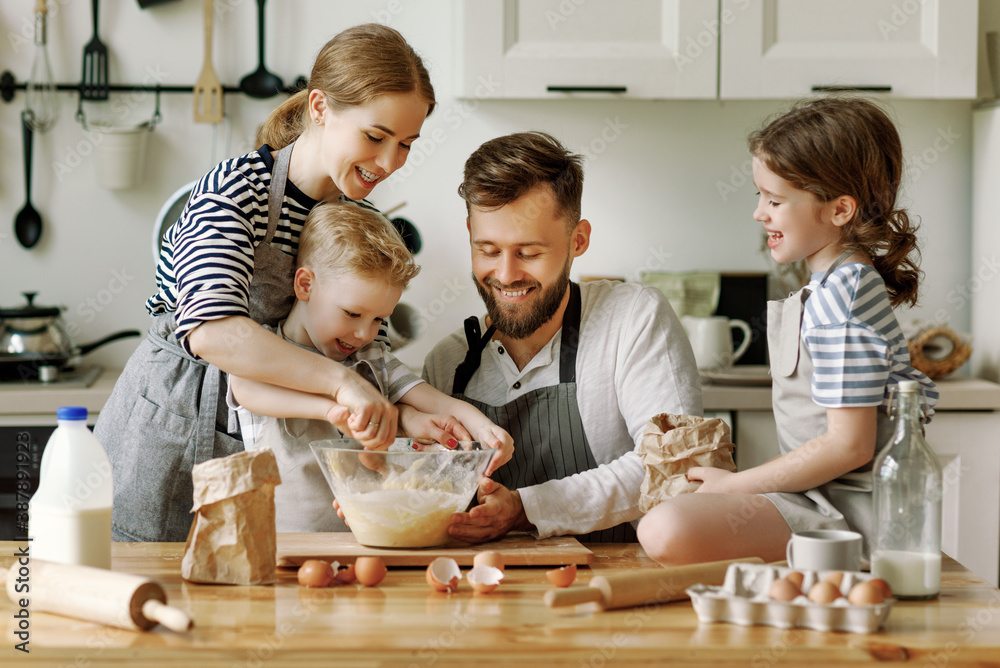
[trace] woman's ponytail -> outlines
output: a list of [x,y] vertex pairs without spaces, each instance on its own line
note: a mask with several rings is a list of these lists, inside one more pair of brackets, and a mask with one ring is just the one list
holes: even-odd
[[308,90],[303,90],[294,94],[272,112],[265,121],[258,129],[256,140],[256,146],[268,145],[271,149],[277,151],[292,143],[301,135],[305,128],[309,94]]

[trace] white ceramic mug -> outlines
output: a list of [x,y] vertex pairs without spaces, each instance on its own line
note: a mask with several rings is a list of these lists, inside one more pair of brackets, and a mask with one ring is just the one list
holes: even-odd
[[[737,319],[730,319],[724,316],[697,317],[684,315],[681,320],[692,346],[698,368],[703,370],[724,369],[732,366],[746,351],[751,341],[751,329],[745,321]],[[743,337],[738,347],[734,350],[732,331],[733,327],[742,331]]]
[[862,535],[856,532],[843,530],[815,530],[794,533],[788,543],[786,549],[786,557],[789,567],[799,571],[856,571],[860,570],[862,554]]

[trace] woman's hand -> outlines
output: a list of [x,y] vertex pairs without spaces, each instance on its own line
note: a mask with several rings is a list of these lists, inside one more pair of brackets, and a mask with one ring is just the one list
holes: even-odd
[[713,467],[693,467],[687,471],[686,476],[688,480],[703,483],[694,491],[697,493],[733,493],[737,490],[728,489],[731,487],[733,472],[724,469]]
[[476,438],[483,446],[497,450],[485,475],[488,476],[511,459],[514,448],[513,440],[509,433],[495,424],[490,423],[476,432]]
[[390,446],[396,435],[398,414],[397,410],[377,389],[359,375],[353,372],[345,374],[334,399],[339,405],[347,409],[349,415],[345,417],[342,411],[331,410],[327,418],[345,434],[359,441],[367,448],[382,448]]
[[404,404],[398,404],[400,427],[407,436],[426,443],[437,442],[451,449],[457,446],[458,441],[467,440],[473,440],[472,436],[456,417],[448,415],[441,415],[424,413]]

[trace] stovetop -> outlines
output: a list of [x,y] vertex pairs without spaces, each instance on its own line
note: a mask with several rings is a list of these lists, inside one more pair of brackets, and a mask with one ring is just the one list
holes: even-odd
[[28,390],[36,389],[41,390],[57,388],[63,389],[68,388],[86,388],[91,386],[103,371],[103,367],[90,365],[64,369],[60,370],[56,379],[51,381],[42,381],[37,378],[25,379],[18,378],[8,379],[0,379],[0,389],[10,389],[14,388]]

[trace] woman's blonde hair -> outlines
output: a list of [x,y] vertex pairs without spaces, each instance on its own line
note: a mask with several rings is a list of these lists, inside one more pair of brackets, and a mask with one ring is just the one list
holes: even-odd
[[857,202],[856,216],[841,228],[841,243],[844,248],[866,252],[883,279],[892,305],[917,303],[920,271],[918,266],[920,255],[915,234],[917,227],[897,200],[904,166],[901,141],[893,122],[879,106],[868,99],[846,96],[813,99],[799,102],[789,111],[749,135],[750,152],[765,164],[770,171],[791,183],[795,187],[812,193],[823,203],[844,195],[852,196]]
[[318,204],[309,212],[300,236],[297,262],[299,267],[308,266],[317,271],[325,270],[340,274],[358,275],[368,279],[383,280],[395,287],[405,288],[410,280],[418,274],[420,267],[416,265],[399,232],[379,213],[348,202],[337,201]]
[[429,75],[421,59],[398,31],[380,24],[370,23],[347,28],[326,43],[315,60],[307,87],[292,96],[271,113],[257,133],[257,147],[266,144],[276,151],[294,141],[304,132],[307,121],[309,92],[316,88],[325,94],[329,106],[339,109],[362,105],[383,94],[418,92],[429,104],[428,116],[435,106],[435,96]]

